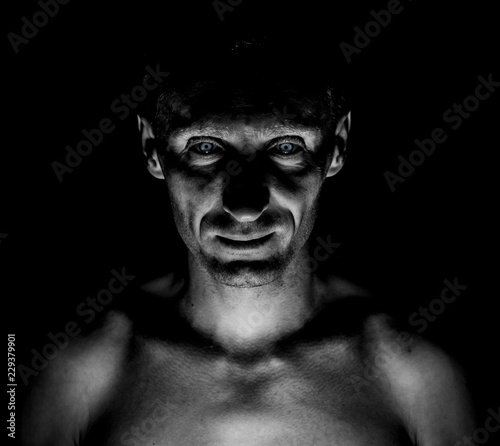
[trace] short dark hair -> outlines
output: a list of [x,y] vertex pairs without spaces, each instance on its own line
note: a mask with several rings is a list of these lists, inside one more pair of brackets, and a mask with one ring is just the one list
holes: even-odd
[[298,47],[280,47],[274,42],[253,39],[235,41],[228,49],[222,48],[217,52],[194,57],[184,62],[181,67],[170,71],[170,75],[162,84],[157,95],[142,112],[152,123],[155,135],[158,140],[166,142],[170,133],[178,128],[185,127],[194,122],[203,122],[207,117],[236,118],[240,115],[276,114],[278,118],[283,119],[293,116],[292,122],[318,128],[326,140],[332,137],[339,118],[346,114],[349,108],[344,72],[341,61],[328,60],[329,64],[322,66],[316,63],[307,65],[296,56],[306,54],[306,59],[314,60],[314,51]]

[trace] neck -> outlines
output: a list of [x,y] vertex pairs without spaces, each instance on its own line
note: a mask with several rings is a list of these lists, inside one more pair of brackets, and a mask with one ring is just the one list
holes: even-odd
[[245,288],[228,286],[217,281],[189,254],[189,274],[190,280],[187,292],[181,304],[181,308],[192,326],[226,348],[232,350],[248,350],[268,345],[300,329],[313,314],[319,303],[316,280],[308,268],[308,260],[307,247],[304,247],[281,276],[272,282],[262,286]]

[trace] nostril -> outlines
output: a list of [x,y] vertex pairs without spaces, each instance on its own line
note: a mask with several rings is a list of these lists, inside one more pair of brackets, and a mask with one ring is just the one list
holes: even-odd
[[238,207],[240,208],[231,208],[224,206],[224,210],[235,218],[238,222],[249,222],[257,220],[267,207],[267,206],[259,211],[258,209],[252,208]]
[[239,221],[254,221],[269,207],[269,191],[265,188],[259,188],[257,189],[244,191],[240,189],[239,191],[234,190],[230,193],[228,192],[224,194],[223,205],[223,209]]

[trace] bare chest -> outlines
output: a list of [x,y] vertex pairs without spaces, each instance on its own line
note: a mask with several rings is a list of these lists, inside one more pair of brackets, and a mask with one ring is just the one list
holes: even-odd
[[259,358],[234,358],[197,350],[150,343],[142,345],[140,351],[127,366],[122,380],[117,386],[104,413],[93,427],[85,444],[99,445],[218,446],[305,446],[310,445],[375,446],[404,445],[408,444],[380,386],[374,381],[360,384],[366,364],[346,344],[305,346],[279,354],[274,354]]

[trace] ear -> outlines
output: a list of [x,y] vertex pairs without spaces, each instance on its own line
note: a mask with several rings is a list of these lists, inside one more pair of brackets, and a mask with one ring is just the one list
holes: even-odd
[[331,163],[326,176],[329,177],[336,175],[340,170],[343,166],[345,159],[345,152],[348,133],[351,125],[351,112],[349,112],[340,119],[337,125],[335,132],[335,145],[334,149]]
[[152,127],[147,119],[138,115],[138,124],[139,130],[141,134],[141,139],[142,149],[143,153],[146,158],[147,167],[150,173],[156,178],[161,179],[165,179],[163,174],[155,145],[155,139]]

